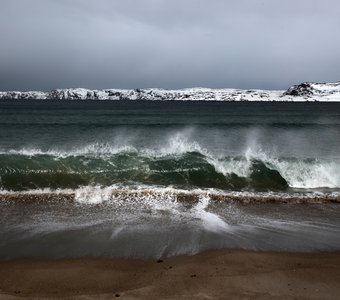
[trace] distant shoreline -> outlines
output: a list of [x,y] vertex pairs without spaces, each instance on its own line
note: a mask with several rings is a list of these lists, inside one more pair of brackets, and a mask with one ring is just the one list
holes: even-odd
[[290,298],[309,299],[336,299],[340,292],[340,253],[300,253],[256,252],[237,250],[214,250],[191,256],[182,256],[149,261],[125,259],[86,258],[54,260],[17,260],[0,262],[0,299],[11,299],[53,297],[70,297],[70,299],[109,299],[113,298],[132,299],[176,299],[180,297],[188,299],[203,299],[212,298],[216,299],[237,298],[286,299]]
[[252,90],[232,89],[192,88],[176,90],[168,90],[155,88],[145,89],[132,89],[128,90],[118,89],[113,89],[93,90],[81,88],[59,89],[53,90],[49,92],[33,91],[22,92],[18,91],[8,91],[0,92],[0,99],[17,100],[136,100],[159,101],[255,101],[272,101],[289,102],[294,101],[298,102],[313,101],[327,102],[340,101],[340,82],[330,83],[312,83],[308,82],[292,86],[286,91],[281,90],[277,91],[250,89]]

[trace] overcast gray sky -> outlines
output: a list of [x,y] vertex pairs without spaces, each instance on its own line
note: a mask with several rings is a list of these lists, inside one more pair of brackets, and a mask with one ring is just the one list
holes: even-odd
[[143,88],[148,87],[179,88],[199,86],[216,88],[221,87],[285,89],[292,84],[304,81],[340,81],[340,0],[123,0],[0,0],[0,90],[46,90],[69,87],[104,88]]

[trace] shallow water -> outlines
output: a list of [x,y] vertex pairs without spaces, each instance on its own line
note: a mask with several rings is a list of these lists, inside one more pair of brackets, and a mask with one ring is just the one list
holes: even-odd
[[1,203],[0,242],[0,259],[8,259],[22,257],[54,258],[88,256],[100,256],[154,258],[186,254],[195,254],[203,250],[219,248],[237,248],[253,250],[292,251],[329,251],[340,250],[340,225],[338,204],[316,205],[260,204],[216,203],[203,198],[197,203],[191,205],[160,198],[141,201],[127,200],[94,205],[57,203],[43,204],[39,203],[23,204],[11,202],[6,204]]

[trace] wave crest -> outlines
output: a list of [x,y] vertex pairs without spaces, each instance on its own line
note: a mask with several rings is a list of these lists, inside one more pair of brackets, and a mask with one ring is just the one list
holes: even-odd
[[115,146],[108,144],[95,143],[69,151],[56,149],[44,151],[38,148],[13,150],[0,153],[0,188],[8,190],[24,190],[40,188],[77,188],[81,186],[94,185],[109,186],[113,184],[128,184],[132,182],[151,185],[171,185],[185,187],[217,188],[227,190],[272,191],[290,188],[297,189],[340,188],[340,159],[326,159],[322,160],[314,158],[304,159],[271,155],[255,147],[249,147],[243,154],[232,156],[217,156],[212,154],[198,143],[190,141],[184,134],[172,136],[165,145],[154,148],[139,148],[127,145]]

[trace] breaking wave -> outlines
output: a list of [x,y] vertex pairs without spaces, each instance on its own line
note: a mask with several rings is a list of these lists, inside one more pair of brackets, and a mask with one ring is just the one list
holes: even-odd
[[127,145],[115,147],[109,144],[96,143],[77,149],[61,150],[23,149],[0,152],[0,190],[20,191],[49,188],[54,189],[77,189],[84,186],[95,186],[108,187],[113,185],[130,186],[128,185],[170,186],[183,189],[206,188],[213,188],[228,191],[288,191],[292,189],[340,189],[340,159],[335,158],[329,159],[285,157],[277,157],[266,153],[260,149],[248,148],[243,154],[231,156],[215,156],[195,142],[191,143],[178,137],[170,140],[166,145],[154,149],[138,148]]

